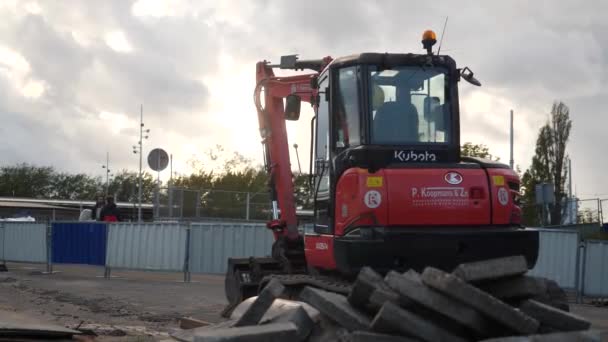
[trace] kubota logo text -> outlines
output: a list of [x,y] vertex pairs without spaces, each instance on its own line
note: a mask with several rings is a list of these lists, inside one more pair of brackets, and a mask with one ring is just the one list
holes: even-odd
[[435,162],[437,158],[435,154],[427,151],[422,152],[418,152],[411,150],[407,152],[403,150],[399,151],[395,150],[394,153],[394,159],[404,162]]

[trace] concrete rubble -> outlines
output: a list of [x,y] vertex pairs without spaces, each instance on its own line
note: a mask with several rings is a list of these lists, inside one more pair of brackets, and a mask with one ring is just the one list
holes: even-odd
[[294,300],[284,299],[288,292],[278,281],[272,280],[258,296],[243,303],[236,308],[230,320],[222,323],[177,332],[171,336],[179,340],[203,342],[218,341],[228,342],[247,341],[358,341],[362,342],[403,341],[538,341],[569,340],[600,341],[604,333],[591,330],[589,322],[582,318],[537,300],[547,293],[546,280],[525,275],[525,258],[516,256],[459,265],[451,274],[428,266],[420,275],[413,270],[403,273],[392,271],[383,276],[366,267],[361,270],[351,289],[351,293],[347,296],[304,285]]

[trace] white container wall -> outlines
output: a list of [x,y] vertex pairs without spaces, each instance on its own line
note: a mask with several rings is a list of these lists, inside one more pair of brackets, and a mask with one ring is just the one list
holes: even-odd
[[262,257],[270,255],[273,241],[273,236],[271,231],[267,229],[265,224],[216,223],[191,223],[190,248],[190,271],[194,273],[225,273],[227,265],[228,258],[233,257]]
[[585,247],[585,261],[584,279],[583,294],[586,296],[591,296],[604,297],[608,296],[608,241],[587,240]]
[[557,282],[561,287],[569,289],[577,289],[577,279],[579,244],[579,236],[578,232],[574,230],[558,229],[537,229],[540,231],[539,254],[537,262],[535,266],[529,273],[531,275],[548,278]]
[[43,263],[47,262],[47,223],[21,222],[1,222],[0,240],[2,243],[2,247],[0,247],[0,259],[7,261],[22,262]]
[[183,271],[186,253],[187,225],[167,223],[119,223],[108,225],[108,235],[106,255],[106,267],[113,268],[167,271]]

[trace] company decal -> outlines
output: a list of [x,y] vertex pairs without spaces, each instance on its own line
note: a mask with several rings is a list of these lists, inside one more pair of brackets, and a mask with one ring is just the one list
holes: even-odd
[[394,159],[403,162],[433,162],[437,161],[437,157],[435,153],[430,152],[426,151],[417,151],[409,150],[411,151],[398,150],[394,150]]
[[328,250],[329,248],[327,243],[323,242],[317,242],[315,245],[315,249],[320,250]]
[[460,207],[468,206],[469,202],[469,192],[463,187],[411,187],[411,197],[413,206],[424,207],[451,206],[462,206]]
[[367,187],[382,187],[383,183],[383,177],[375,176],[369,176],[366,181]]
[[505,206],[508,204],[509,200],[509,195],[507,190],[503,187],[501,187],[500,189],[499,187],[497,194],[498,200],[501,205]]
[[457,172],[449,172],[445,174],[444,179],[447,183],[454,185],[458,185],[458,184],[462,183],[463,179],[462,175]]
[[378,191],[374,190],[369,190],[364,196],[364,202],[367,207],[371,209],[374,209],[379,207],[381,203],[382,199],[381,200],[381,195]]
[[504,186],[505,184],[504,176],[500,175],[494,175],[493,177],[492,175],[493,183],[496,186]]

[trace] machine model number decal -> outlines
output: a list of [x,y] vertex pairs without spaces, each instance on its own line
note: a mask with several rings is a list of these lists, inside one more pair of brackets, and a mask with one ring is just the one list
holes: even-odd
[[406,151],[402,151],[404,150],[399,151],[395,150],[394,153],[394,159],[398,160],[402,162],[436,162],[437,158],[436,154],[426,151],[422,152],[412,151],[414,150]]
[[329,248],[327,243],[322,242],[318,242],[315,244],[315,248],[318,250],[328,250]]
[[381,195],[378,191],[374,190],[371,190],[366,193],[364,197],[364,201],[365,205],[369,208],[374,209],[379,207],[381,203]]
[[502,187],[498,189],[498,193],[497,194],[498,200],[501,205],[505,206],[508,204],[509,200],[509,195],[507,190],[503,187]]

